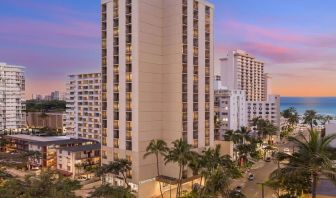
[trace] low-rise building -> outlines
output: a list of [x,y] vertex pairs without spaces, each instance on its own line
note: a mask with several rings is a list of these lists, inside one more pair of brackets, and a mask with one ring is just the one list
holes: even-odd
[[247,112],[248,120],[251,121],[255,118],[261,118],[269,121],[279,128],[280,128],[280,116],[281,118],[280,111],[280,96],[278,95],[270,95],[266,101],[248,101],[247,104]]
[[36,151],[40,152],[42,157],[37,163],[31,164],[32,166],[53,169],[54,171],[57,167],[57,149],[61,148],[82,146],[85,145],[98,144],[98,142],[85,139],[80,139],[72,138],[65,136],[37,136],[29,135],[20,134],[16,135],[8,135],[3,137],[7,140],[6,151],[10,152],[15,151]]
[[27,127],[30,128],[45,128],[54,129],[58,131],[59,132],[63,132],[64,128],[64,122],[65,112],[27,112]]
[[70,175],[75,179],[81,178],[85,178],[89,179],[95,175],[93,171],[95,167],[100,166],[101,160],[101,150],[100,152],[101,147],[99,143],[97,144],[92,144],[77,146],[65,147],[61,147],[57,149],[57,170],[61,171],[65,175]]
[[216,140],[222,140],[224,135],[226,131],[231,130],[237,130],[240,128],[248,125],[247,117],[246,96],[245,91],[241,90],[233,90],[221,89],[219,90],[215,90],[215,108],[216,122],[218,122],[215,137]]

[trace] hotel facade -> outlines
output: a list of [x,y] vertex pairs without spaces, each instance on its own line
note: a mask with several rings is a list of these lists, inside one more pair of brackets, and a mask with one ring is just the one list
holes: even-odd
[[25,107],[25,82],[24,67],[6,64],[7,63],[0,63],[0,133],[8,132],[13,133],[20,131],[20,129],[24,128],[26,124]]
[[221,63],[221,79],[222,85],[226,87],[230,90],[245,90],[246,94],[246,101],[262,101],[267,99],[267,79],[264,73],[264,62],[258,60],[246,52],[241,50],[235,50],[229,52],[225,58],[220,59]]
[[[106,164],[120,158],[129,159],[132,163],[132,169],[127,175],[133,190],[138,191],[138,197],[150,197],[159,195],[159,185],[155,180],[156,174],[156,163],[153,157],[143,158],[147,146],[152,139],[162,139],[168,143],[181,138],[189,143],[198,151],[214,144],[213,123],[213,106],[214,102],[213,89],[213,6],[208,1],[200,0],[102,0],[102,121],[102,163]],[[170,178],[178,178],[177,166],[173,164],[164,165],[163,159],[160,159],[160,166],[161,174]],[[121,180],[112,176],[106,179],[115,184],[122,184]],[[191,170],[184,170],[184,177],[191,176]],[[164,191],[170,187],[164,186]]]

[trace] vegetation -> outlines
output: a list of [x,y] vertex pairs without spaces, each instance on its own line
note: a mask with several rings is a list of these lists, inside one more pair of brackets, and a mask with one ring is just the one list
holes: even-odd
[[131,169],[131,162],[125,159],[118,159],[106,165],[104,165],[97,169],[96,174],[98,176],[104,176],[107,174],[112,174],[118,176],[120,176],[121,175],[127,188],[130,189],[130,186],[127,180],[127,174]]
[[314,126],[318,125],[318,121],[317,123],[318,117],[317,112],[313,110],[306,110],[305,114],[304,112],[304,116],[303,118],[304,122],[302,123],[307,124],[310,126],[310,130],[313,130],[314,128]]
[[128,188],[126,188],[118,186],[112,186],[108,184],[104,184],[96,189],[92,192],[90,197],[93,198],[135,198],[135,197],[130,191]]
[[41,100],[27,100],[26,103],[26,111],[29,112],[64,112],[66,109],[66,102],[61,100],[53,100],[49,101]]
[[[147,148],[147,152],[144,157],[154,154],[157,160],[159,156],[163,156],[165,160],[165,164],[169,163],[173,163],[177,164],[179,168],[179,172],[177,180],[177,190],[176,197],[194,198],[208,198],[222,196],[228,197],[231,192],[230,187],[231,179],[241,177],[241,174],[235,163],[232,161],[228,155],[220,156],[220,146],[216,146],[216,148],[209,148],[200,153],[194,152],[191,145],[181,139],[172,142],[172,147],[167,149],[167,144],[161,140],[152,140]],[[193,190],[190,192],[186,192],[182,190],[183,171],[189,168],[192,170],[193,176],[200,176],[199,184],[193,185]],[[157,175],[160,175],[159,170]],[[157,164],[158,166],[158,159]]]
[[26,177],[24,181],[22,181],[15,179],[10,179],[4,182],[4,185],[0,186],[0,191],[1,197],[8,198],[16,197],[17,198],[46,198],[44,197],[53,198],[78,198],[74,193],[75,190],[80,189],[81,186],[78,181],[74,181],[68,178],[58,177],[51,171],[46,171],[48,172],[43,172],[37,177],[30,176]]
[[[166,143],[162,140],[152,140],[148,146],[147,145],[145,156],[144,154],[144,158],[145,158],[150,155],[155,155],[156,160],[157,172],[157,177],[161,176],[160,175],[159,164],[159,156],[166,156],[168,150],[169,150]],[[161,197],[163,198],[162,188],[161,186],[161,182],[159,182],[160,190]]]
[[169,149],[167,154],[165,157],[165,162],[166,164],[171,162],[176,163],[178,164],[179,168],[177,191],[176,197],[180,197],[181,196],[182,180],[182,175],[183,171],[188,164],[195,152],[191,151],[192,147],[191,145],[181,139],[180,139],[173,142],[172,141],[173,147]]
[[288,107],[290,108],[286,109],[281,113],[284,118],[286,118],[288,125],[292,128],[299,123],[299,115],[297,111],[294,107]]
[[336,134],[323,137],[321,137],[319,133],[313,130],[309,131],[309,140],[301,134],[299,138],[289,137],[289,140],[293,142],[299,149],[291,155],[284,153],[279,153],[277,157],[279,161],[289,161],[285,166],[274,171],[271,175],[270,179],[271,186],[278,186],[283,190],[287,191],[290,196],[300,195],[303,192],[311,192],[313,198],[316,198],[316,190],[318,181],[321,176],[328,177],[331,181],[336,182],[336,169],[333,165],[333,160],[335,160],[335,150],[330,145],[331,142],[336,139]]

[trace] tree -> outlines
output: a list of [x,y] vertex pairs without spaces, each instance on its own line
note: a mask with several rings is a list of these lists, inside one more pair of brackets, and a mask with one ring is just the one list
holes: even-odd
[[235,144],[241,143],[243,139],[243,136],[239,133],[237,131],[229,130],[225,132],[224,136],[224,140],[227,141],[231,141]]
[[[145,158],[150,155],[155,155],[156,160],[157,176],[158,177],[160,176],[159,165],[159,156],[166,156],[168,150],[169,150],[166,143],[162,140],[152,140],[149,144],[146,149],[146,153],[144,154],[144,158]],[[161,182],[159,182],[160,190],[161,197],[163,198],[162,188],[161,186]]]
[[44,197],[53,198],[77,198],[77,197],[73,191],[77,190],[81,188],[79,181],[69,179],[69,178],[60,177],[56,177],[56,176],[53,172],[49,171],[46,172],[43,172],[37,177],[30,176],[26,177],[24,184],[26,187],[25,192],[23,197],[27,197],[46,198]]
[[119,159],[104,165],[97,169],[96,174],[98,176],[103,176],[109,173],[116,175],[114,176],[118,176],[122,175],[125,185],[126,183],[127,188],[130,188],[130,186],[127,180],[127,174],[131,169],[131,162],[125,159]]
[[91,198],[135,198],[135,197],[130,191],[128,188],[126,188],[119,186],[112,186],[108,184],[106,184],[101,186],[100,186],[92,192],[91,193]]
[[289,140],[293,142],[299,149],[291,155],[289,155],[281,152],[278,156],[278,160],[289,160],[288,164],[284,167],[278,169],[271,174],[271,177],[293,178],[298,179],[298,177],[302,177],[304,175],[308,175],[310,180],[312,181],[311,185],[312,197],[316,198],[316,194],[317,183],[320,177],[323,176],[329,178],[331,181],[336,182],[336,170],[333,166],[333,162],[336,158],[335,159],[334,149],[331,148],[330,143],[334,140],[336,140],[336,134],[331,135],[323,137],[320,136],[318,132],[312,130],[308,133],[310,137],[308,141],[305,136],[301,134],[300,139],[295,137],[289,137]]
[[33,163],[35,165],[39,164],[40,160],[41,160],[42,156],[41,152],[37,151],[26,151],[21,154],[21,158],[23,159],[27,166],[28,170],[30,170]]
[[25,192],[25,188],[23,184],[24,183],[18,180],[13,178],[6,181],[1,185],[0,186],[0,194],[2,198],[13,198],[13,197],[17,198],[22,197],[22,196]]
[[287,121],[289,125],[289,126],[293,127],[299,123],[299,115],[297,111],[294,107],[288,107],[290,108],[286,109],[282,112],[282,116],[287,119]]
[[303,120],[305,121],[302,123],[307,124],[310,126],[310,130],[313,130],[313,127],[317,125],[318,124],[317,122],[318,116],[316,112],[317,111],[311,110],[306,110],[304,114]]
[[177,163],[179,167],[179,171],[178,180],[176,197],[177,197],[181,196],[182,180],[182,175],[183,171],[188,164],[189,160],[191,159],[193,155],[193,151],[191,151],[192,147],[191,145],[190,145],[185,141],[181,139],[180,139],[172,142],[173,146],[174,147],[170,148],[166,156],[165,157],[165,164],[170,163],[170,162]]

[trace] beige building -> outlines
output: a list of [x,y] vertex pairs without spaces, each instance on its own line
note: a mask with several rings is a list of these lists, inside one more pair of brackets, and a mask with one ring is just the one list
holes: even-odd
[[[213,145],[213,44],[213,6],[205,0],[102,0],[102,100],[102,160],[103,164],[118,158],[125,158],[132,161],[132,170],[128,175],[133,190],[138,191],[138,197],[150,197],[159,195],[158,183],[155,182],[156,170],[154,157],[143,159],[146,147],[152,139],[162,139],[169,143],[181,137],[198,150]],[[176,166],[171,164],[165,165],[160,159],[162,174],[171,178],[177,178],[178,174]],[[112,177],[107,179],[114,183],[121,181]],[[189,176],[187,170],[184,175]],[[163,189],[167,190],[168,186]]]
[[29,128],[45,128],[54,129],[60,132],[63,132],[65,122],[64,124],[64,120],[65,114],[64,112],[27,112],[27,121],[26,121],[28,129]]
[[66,133],[72,137],[90,139],[94,140],[101,141],[101,73],[89,73],[87,74],[82,74],[72,75],[68,76],[67,86],[66,111]]
[[75,179],[88,179],[94,177],[95,175],[94,171],[89,171],[89,169],[94,170],[95,167],[99,167],[101,164],[100,157],[101,159],[101,148],[100,144],[96,143],[87,143],[82,145],[76,146],[65,147],[61,147],[57,149],[57,170],[64,174],[64,175],[68,175]]
[[220,59],[221,63],[221,71],[222,85],[226,87],[230,90],[245,90],[246,94],[246,101],[262,101],[267,99],[267,82],[268,78],[264,74],[264,62],[258,60],[246,52],[241,50],[236,50],[234,51],[230,51],[225,58]]

